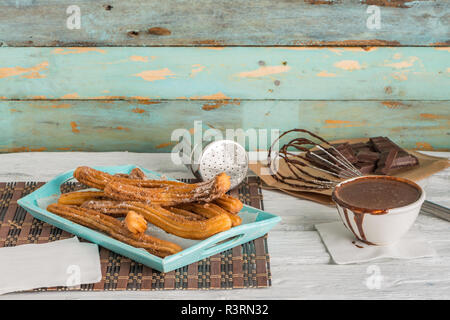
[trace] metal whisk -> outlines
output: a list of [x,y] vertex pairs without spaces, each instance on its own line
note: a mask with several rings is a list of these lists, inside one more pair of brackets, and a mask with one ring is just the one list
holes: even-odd
[[[337,148],[321,137],[305,129],[293,129],[283,133],[274,141],[269,150],[268,155],[268,164],[272,177],[280,182],[290,186],[309,190],[328,189],[332,188],[344,179],[361,176],[363,175]],[[279,151],[272,152],[274,145],[284,136],[293,132],[298,132],[305,133],[320,141],[319,144],[307,138],[296,138],[283,145]],[[282,158],[291,174],[285,175],[279,172],[278,168],[274,168],[276,158]],[[305,170],[305,168],[310,168],[329,175],[335,178],[327,178],[315,175]],[[304,146],[311,145],[321,151],[323,155],[318,154],[318,151],[312,151]],[[289,147],[295,151],[288,151]]]

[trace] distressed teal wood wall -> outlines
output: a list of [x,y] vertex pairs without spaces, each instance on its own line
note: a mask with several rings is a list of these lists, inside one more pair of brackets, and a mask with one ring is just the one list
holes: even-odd
[[[450,78],[449,3],[442,1],[392,1],[386,0],[294,1],[244,0],[222,1],[203,0],[189,1],[58,1],[0,2],[0,152],[85,150],[90,151],[106,151],[169,152],[174,144],[170,133],[178,128],[192,129],[195,120],[202,120],[203,128],[281,129],[300,127],[310,129],[329,139],[338,138],[387,135],[404,147],[429,150],[450,150]],[[77,4],[81,9],[81,30],[69,30],[66,26],[66,7]],[[368,5],[378,5],[381,15],[381,29],[369,30],[366,25]]]
[[10,99],[30,99],[40,96],[45,99],[63,99],[69,97],[79,99],[129,99],[135,97],[146,99],[243,99],[358,100],[367,99],[450,100],[449,80],[450,52],[445,48],[370,48],[365,50],[361,48],[278,48],[230,47],[219,50],[200,48],[158,48],[98,47],[94,48],[3,48],[0,52],[0,96]]
[[447,132],[450,119],[447,101],[286,101],[282,100],[262,101],[249,100],[228,102],[224,101],[161,101],[149,103],[148,101],[88,101],[84,100],[58,101],[47,101],[3,101],[2,105],[4,117],[0,118],[0,128],[2,128],[2,144],[0,152],[15,151],[78,150],[99,151],[122,150],[142,152],[169,152],[175,143],[170,140],[172,131],[179,128],[193,129],[195,120],[202,120],[203,130],[215,128],[223,131],[228,128],[256,129],[275,128],[286,130],[296,127],[304,128],[320,133],[327,139],[346,137],[376,136],[382,134],[392,137],[400,144],[420,149],[447,147],[449,136],[441,133]]
[[[0,42],[8,46],[184,46],[209,46],[213,45],[258,46],[291,45],[295,46],[316,45],[355,46],[359,45],[424,46],[449,45],[449,1],[421,0],[259,0],[163,0],[136,0],[132,1],[116,0],[101,1],[89,0],[0,1],[0,20],[4,27],[0,29]],[[71,30],[66,27],[66,10],[69,5],[78,5],[82,13],[81,30]],[[371,13],[366,13],[369,5],[379,6],[381,15],[381,29],[367,29],[367,20]]]

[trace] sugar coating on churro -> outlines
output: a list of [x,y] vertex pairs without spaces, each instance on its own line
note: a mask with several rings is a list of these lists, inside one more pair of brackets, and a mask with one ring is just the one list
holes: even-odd
[[[223,172],[210,180],[192,184],[168,180],[149,180],[141,169],[135,168],[128,174],[116,174],[112,175],[86,166],[80,166],[74,172],[74,177],[81,183],[101,191],[91,191],[73,192],[61,195],[57,203],[48,206],[48,210],[74,222],[104,233],[118,240],[139,248],[143,248],[153,254],[162,257],[178,252],[182,249],[177,244],[159,239],[146,234],[147,224],[150,223],[169,233],[188,239],[204,239],[242,223],[242,219],[235,214],[242,209],[242,203],[239,199],[226,195],[231,185],[230,177]],[[125,217],[124,221],[119,221],[116,217]]]
[[136,235],[132,233],[118,220],[103,214],[97,211],[87,209],[79,207],[60,204],[55,203],[48,206],[47,210],[62,217],[89,228],[106,233],[108,235],[118,240],[133,246],[144,249],[153,254],[158,256],[163,257],[176,253],[182,250],[181,247],[174,243],[156,238],[146,234]]

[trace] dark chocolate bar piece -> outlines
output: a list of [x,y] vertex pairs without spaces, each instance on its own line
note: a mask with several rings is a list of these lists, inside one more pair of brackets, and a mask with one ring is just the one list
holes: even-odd
[[418,158],[413,155],[410,154],[405,151],[400,151],[397,155],[397,157],[395,158],[391,168],[394,169],[394,168],[409,167],[415,166],[419,164],[419,162]]
[[[326,159],[331,162],[328,155],[323,151],[321,150],[317,150],[312,152],[307,152],[305,155],[308,160],[309,160],[311,164],[322,169],[329,170],[332,166],[325,161],[320,158]],[[315,156],[316,154],[322,158]]]
[[[355,156],[354,152],[350,144],[348,143],[344,143],[334,147],[338,150],[338,154],[335,150],[326,150],[338,158],[342,161],[341,156],[341,155],[344,157],[352,164],[357,162],[358,160]],[[339,153],[341,154],[340,156]]]
[[375,167],[375,161],[374,163],[362,162],[357,162],[355,165],[356,169],[357,167],[361,173],[365,175],[372,173]]
[[379,152],[380,151],[375,148],[376,143],[377,144],[383,143],[385,142],[385,138],[380,136],[381,137],[373,137],[369,138],[369,140],[367,144],[375,151]]
[[[368,142],[360,142],[352,144],[346,143],[333,144],[332,146],[340,152],[344,157],[364,174],[388,174],[393,169],[416,166],[419,162],[417,157],[413,156],[386,137],[379,136],[370,138]],[[342,167],[342,165],[337,164],[337,161],[321,150],[317,150],[306,154],[306,157],[310,160],[312,164],[323,169],[335,171],[336,168],[311,154],[313,153],[320,156],[325,159]],[[334,150],[329,147],[326,151],[336,157],[340,158],[339,154]]]
[[370,148],[367,143],[362,142],[358,142],[358,143],[351,144],[352,149],[356,151],[359,151],[359,149]]
[[353,150],[355,150],[355,154],[356,154],[361,151],[368,152],[377,152],[372,149],[372,148],[367,145],[364,147],[354,148],[352,145]]
[[362,150],[358,152],[356,156],[358,160],[358,162],[362,162],[375,163],[380,157],[380,153],[377,152],[367,151]]
[[385,175],[388,174],[391,168],[395,158],[397,156],[398,150],[394,148],[393,148],[389,150],[389,151],[381,153],[380,159],[379,159],[377,163],[377,167],[375,171],[375,174],[381,174]]
[[370,138],[370,141],[373,146],[374,150],[381,153],[386,152],[387,152],[391,149],[393,149],[402,150],[402,149],[388,138],[386,137],[373,137],[375,138]]

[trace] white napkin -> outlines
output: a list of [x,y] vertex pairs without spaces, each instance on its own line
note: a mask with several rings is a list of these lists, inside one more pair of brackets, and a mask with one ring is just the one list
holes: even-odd
[[0,294],[43,287],[66,286],[72,287],[83,284],[99,282],[102,276],[101,272],[99,252],[96,244],[80,242],[77,237],[51,242],[43,244],[28,244],[11,247],[0,248]]
[[336,222],[326,223],[315,225],[315,226],[328,250],[332,258],[336,264],[345,264],[360,263],[380,259],[390,258],[399,259],[410,259],[426,257],[430,257],[436,255],[435,250],[422,237],[418,230],[412,229],[395,244],[387,246],[380,246],[368,245],[357,240],[351,232],[346,229],[342,222]]

